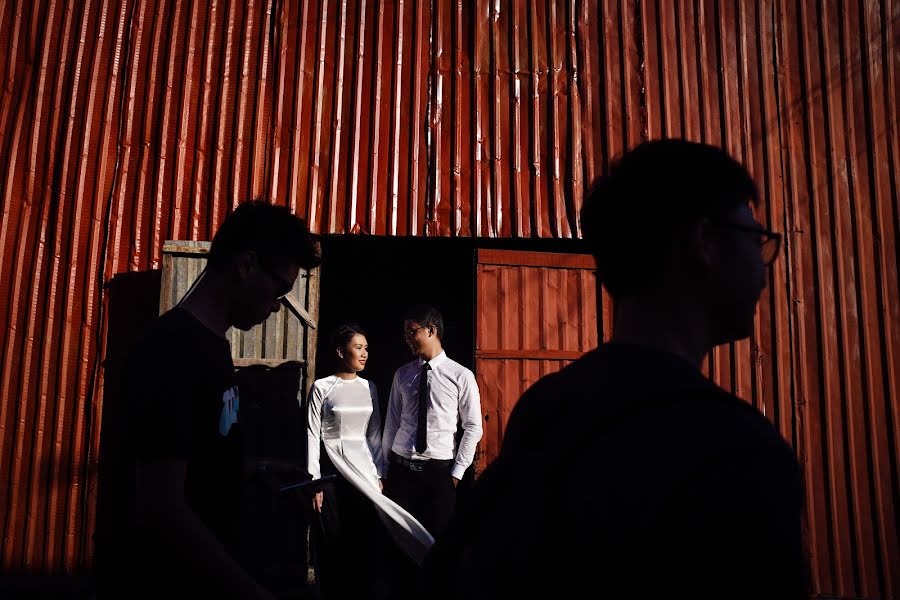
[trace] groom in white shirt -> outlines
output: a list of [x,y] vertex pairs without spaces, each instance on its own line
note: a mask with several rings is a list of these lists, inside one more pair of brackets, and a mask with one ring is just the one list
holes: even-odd
[[[383,450],[388,463],[388,478],[383,492],[414,515],[435,537],[439,536],[451,517],[455,506],[457,484],[473,461],[477,444],[483,433],[481,408],[479,392],[473,372],[448,357],[441,346],[444,329],[442,316],[436,308],[426,305],[413,307],[406,313],[403,330],[406,341],[416,358],[396,371],[392,384],[383,435]],[[457,446],[456,437],[459,426],[463,432]]]

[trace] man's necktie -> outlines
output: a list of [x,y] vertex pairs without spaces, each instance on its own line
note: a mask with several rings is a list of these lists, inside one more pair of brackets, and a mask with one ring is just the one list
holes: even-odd
[[418,416],[415,448],[418,453],[423,453],[427,448],[427,416],[429,393],[428,376],[428,372],[431,368],[427,361],[421,367],[418,390]]

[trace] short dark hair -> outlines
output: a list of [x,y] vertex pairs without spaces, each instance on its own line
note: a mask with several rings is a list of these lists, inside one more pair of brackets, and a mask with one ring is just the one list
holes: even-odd
[[356,334],[366,336],[365,331],[358,324],[351,322],[339,324],[332,333],[331,339],[333,348],[342,348],[347,345]]
[[423,304],[411,306],[404,314],[404,321],[408,320],[416,322],[424,326],[430,326],[436,329],[439,339],[443,341],[444,337],[444,325],[442,316],[438,309],[431,305]]
[[580,215],[582,231],[596,260],[598,278],[613,298],[625,293],[650,290],[660,280],[667,255],[687,224],[703,218],[722,218],[744,204],[759,202],[757,188],[748,170],[719,147],[679,139],[647,141],[625,153],[613,163],[608,173],[597,180],[586,193]]
[[321,260],[316,243],[308,232],[306,222],[289,211],[286,207],[274,205],[262,200],[253,200],[239,205],[223,222],[213,238],[208,258],[208,265],[213,268],[219,267],[241,252],[253,251],[268,264],[279,265],[287,263],[295,264],[306,270],[312,269],[320,264]]

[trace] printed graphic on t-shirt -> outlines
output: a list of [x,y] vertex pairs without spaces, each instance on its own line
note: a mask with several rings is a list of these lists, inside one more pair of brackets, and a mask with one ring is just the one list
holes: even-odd
[[239,403],[239,394],[237,385],[225,391],[222,398],[222,407],[219,422],[219,433],[224,437],[228,435],[231,429],[232,425],[238,421]]

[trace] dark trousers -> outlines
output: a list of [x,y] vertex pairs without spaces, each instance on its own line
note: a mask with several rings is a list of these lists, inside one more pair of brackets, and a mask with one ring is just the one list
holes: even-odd
[[[451,475],[453,461],[428,461],[417,464],[412,468],[401,463],[398,457],[391,452],[389,472],[384,491],[386,495],[408,511],[437,539],[449,522],[455,508],[456,492]],[[392,598],[419,598],[423,583],[421,568],[394,546],[390,554],[389,580]]]
[[385,566],[380,557],[386,544],[386,533],[370,500],[344,479],[339,477],[332,483],[325,487],[322,513],[314,513],[313,526],[315,559],[320,598],[324,600],[347,598],[363,598],[367,599],[385,597],[386,592],[382,588],[386,585]]

